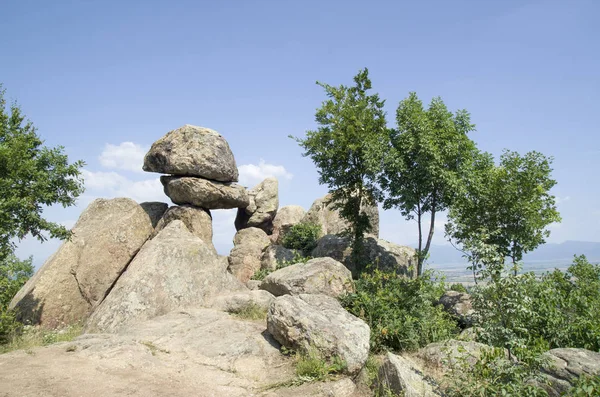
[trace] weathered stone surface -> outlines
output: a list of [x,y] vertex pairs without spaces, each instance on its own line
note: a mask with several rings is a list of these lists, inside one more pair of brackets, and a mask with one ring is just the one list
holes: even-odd
[[348,378],[345,378],[326,382],[309,382],[298,386],[294,386],[287,388],[270,391],[260,397],[311,397],[315,396],[330,397],[367,397],[366,393],[359,393],[356,386],[352,380]]
[[273,221],[273,229],[271,237],[270,235],[271,240],[274,244],[281,245],[286,233],[292,226],[300,222],[306,214],[306,211],[301,206],[293,205],[285,206],[279,209]]
[[256,306],[266,311],[275,297],[270,293],[264,290],[254,290],[250,291],[242,291],[234,293],[229,293],[222,295],[216,297],[212,306],[212,308],[228,312],[237,312],[251,305]]
[[377,381],[383,396],[386,389],[394,393],[394,395],[401,395],[407,397],[435,397],[440,395],[433,390],[437,385],[431,380],[425,377],[422,370],[416,364],[410,360],[401,356],[390,353],[387,353],[379,370]]
[[345,361],[347,365],[347,373],[356,375],[364,365],[368,357],[370,329],[365,322],[347,312],[336,299],[325,295],[302,294],[296,296],[286,295],[278,297],[272,302],[267,315],[267,328],[270,334],[279,342],[287,348],[306,351],[314,347],[325,357],[330,358],[336,356]]
[[169,208],[164,214],[158,223],[153,234],[154,237],[171,222],[175,220],[179,220],[183,222],[190,232],[194,235],[198,237],[204,242],[212,246],[212,239],[213,235],[212,224],[212,218],[209,210],[204,209],[187,205],[182,206],[174,206]]
[[278,265],[283,263],[292,261],[299,255],[298,251],[289,249],[279,245],[269,245],[263,252],[261,260],[261,269],[267,269],[273,271],[277,269]]
[[572,348],[560,348],[553,349],[543,354],[543,357],[549,360],[547,365],[542,370],[550,384],[543,386],[551,397],[563,396],[574,384],[579,377],[583,375],[592,376],[600,376],[600,352],[596,352],[584,349]]
[[250,290],[258,290],[262,282],[262,280],[250,280],[246,283],[246,287]]
[[464,341],[452,339],[442,342],[431,343],[418,351],[417,356],[425,361],[429,365],[445,370],[447,369],[447,365],[453,365],[457,363],[459,358],[464,356],[471,365],[474,365],[476,361],[486,349],[490,350],[494,348],[484,344],[472,341]]
[[445,311],[452,315],[459,323],[463,327],[469,327],[473,325],[473,317],[474,311],[472,307],[471,299],[469,294],[450,290],[445,292],[441,297],[438,303],[442,305]]
[[189,232],[183,222],[176,220],[168,224],[156,237],[145,244],[101,304],[90,317],[86,326],[88,332],[100,331],[107,332],[114,332],[130,324],[147,320],[167,313],[174,310],[192,306],[207,306],[213,297],[225,291],[244,288],[231,277],[226,270],[227,262],[216,255],[210,246]]
[[236,230],[240,230],[249,227],[256,227],[261,229],[269,235],[273,230],[273,221],[276,215],[279,206],[278,191],[278,179],[271,177],[266,179],[252,189],[248,191],[249,201],[249,205],[244,208],[239,208],[235,221]]
[[140,204],[140,205],[149,216],[153,227],[156,227],[158,223],[168,208],[168,204],[160,202],[144,202]]
[[[376,239],[372,237],[365,238],[365,258],[362,262],[382,270],[393,271],[403,275],[411,276],[414,273],[409,269],[416,265],[416,253],[414,249],[410,247],[397,245],[381,239]],[[350,238],[333,235],[326,235],[319,239],[316,246],[312,251],[311,256],[316,257],[330,257],[343,263],[356,275],[360,269],[357,269],[351,259],[352,252]]]
[[202,178],[188,177],[161,176],[160,180],[164,187],[164,192],[175,204],[182,205],[189,204],[193,206],[209,209],[220,209],[241,208],[245,207],[249,204],[249,200],[247,192],[245,188],[234,183],[226,183],[210,181]]
[[345,293],[352,291],[352,274],[343,264],[331,258],[316,258],[304,263],[300,263],[288,266],[269,274],[262,282],[260,288],[269,292],[276,296],[286,295],[313,294],[322,294],[334,297],[337,297]]
[[12,300],[10,307],[17,309],[20,319],[27,323],[40,324],[45,327],[52,328],[85,320],[91,312],[102,300],[143,244],[150,236],[153,230],[152,220],[160,211],[160,206],[155,204],[142,206],[128,198],[118,198],[110,200],[98,199],[92,202],[81,215],[73,229],[72,240],[64,242],[57,252],[50,257],[34,276],[23,287]]
[[143,168],[144,171],[183,176],[193,176],[223,182],[238,182],[238,171],[234,157],[226,140],[216,131],[206,128],[189,125],[184,126],[170,132],[155,142],[145,156]]
[[[333,208],[332,196],[329,194],[320,199],[315,200],[309,210],[303,218],[301,222],[307,222],[321,225],[321,236],[329,234],[337,235],[346,232],[350,227],[349,223],[340,216],[339,210]],[[376,237],[379,237],[379,213],[377,205],[365,205],[360,209],[368,216],[372,229],[369,234]]]
[[256,228],[249,228],[238,231],[234,237],[234,246],[230,253],[228,260],[229,262],[229,271],[239,280],[243,283],[248,282],[255,272],[260,269],[263,250],[269,245],[270,241],[267,235],[263,230]]

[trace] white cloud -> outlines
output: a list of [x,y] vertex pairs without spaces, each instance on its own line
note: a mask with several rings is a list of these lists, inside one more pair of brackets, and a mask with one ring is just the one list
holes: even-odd
[[239,175],[240,184],[247,186],[253,186],[268,177],[275,177],[279,179],[284,179],[289,180],[293,178],[293,174],[287,171],[283,165],[275,165],[266,163],[263,159],[260,159],[259,164],[248,164],[242,165],[238,168],[240,176]]
[[86,205],[92,200],[99,197],[105,198],[124,197],[128,197],[133,199],[138,202],[153,201],[157,201],[168,202],[168,197],[164,194],[162,185],[158,177],[150,179],[134,181],[116,172],[95,172],[83,169],[82,172],[87,190],[85,195],[81,197],[80,204]]
[[142,172],[143,158],[148,150],[149,149],[138,144],[131,142],[123,142],[118,145],[106,144],[103,151],[99,157],[101,165],[107,168],[124,170],[138,172]]
[[229,209],[227,210],[212,210],[211,213],[213,220],[213,243],[219,254],[224,255],[229,255],[230,250],[233,248],[233,238],[236,232],[234,223],[237,213],[237,209]]
[[556,197],[556,203],[558,204],[566,202],[570,200],[571,199],[570,196],[567,196],[563,197]]

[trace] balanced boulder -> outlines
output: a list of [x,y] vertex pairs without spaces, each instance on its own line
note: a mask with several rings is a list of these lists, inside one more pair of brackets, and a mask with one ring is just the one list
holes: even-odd
[[238,171],[234,157],[226,140],[216,131],[206,128],[190,125],[186,125],[168,133],[153,144],[144,159],[143,171],[183,176],[193,176],[221,182],[238,182]]
[[349,313],[344,309],[336,299],[325,295],[302,294],[297,296],[285,295],[277,298],[272,302],[267,315],[267,328],[270,334],[280,343],[287,348],[306,352],[315,349],[323,356],[328,359],[339,358],[347,364],[346,372],[353,375],[358,374],[368,359],[370,331],[369,327],[365,322]]
[[183,206],[174,206],[169,208],[164,214],[156,226],[153,236],[157,235],[165,227],[171,222],[175,220],[179,220],[182,221],[190,232],[201,239],[206,243],[212,246],[212,239],[213,235],[212,224],[212,218],[209,210],[186,205]]
[[133,258],[153,232],[153,217],[166,210],[167,204],[141,205],[130,199],[124,198],[110,199],[97,199],[86,208],[72,230],[73,234],[72,238],[62,244],[58,251],[50,257],[32,278],[27,282],[12,300],[10,307],[17,310],[19,319],[28,324],[40,324],[49,329],[86,320],[94,308],[101,302]]
[[244,208],[239,208],[235,222],[236,231],[242,229],[249,227],[256,227],[261,229],[269,235],[273,232],[273,221],[276,215],[279,206],[278,193],[278,180],[273,177],[269,177],[253,188],[248,192],[249,200],[249,205]]
[[270,243],[267,235],[263,230],[256,228],[248,228],[238,231],[234,237],[234,246],[228,258],[229,264],[229,270],[237,279],[243,283],[248,282],[255,272],[261,268],[261,262],[263,251]]
[[293,295],[306,294],[322,294],[334,297],[353,291],[352,276],[351,272],[341,263],[331,258],[316,258],[304,263],[300,263],[288,266],[269,274],[263,281],[260,288],[269,292],[276,296],[289,294]]
[[306,214],[306,211],[301,206],[293,205],[285,206],[278,210],[273,221],[273,226],[272,235],[270,236],[271,240],[274,244],[281,244],[285,235],[291,227],[300,222]]
[[249,198],[245,188],[234,183],[226,183],[210,181],[202,178],[190,177],[161,176],[160,180],[164,187],[164,193],[176,204],[183,205],[188,204],[207,209],[221,209],[242,208],[248,206],[249,202]]

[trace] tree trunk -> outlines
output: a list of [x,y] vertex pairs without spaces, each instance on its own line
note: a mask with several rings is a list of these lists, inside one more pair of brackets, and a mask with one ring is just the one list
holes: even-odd
[[417,266],[416,273],[417,271],[417,276],[420,276],[420,272],[422,260],[422,230],[421,217],[422,217],[420,204],[418,204],[417,211],[418,233],[418,239],[417,262]]
[[[422,253],[422,258],[419,264],[419,274],[417,275],[421,276],[422,273],[423,263],[426,256],[429,251],[432,239],[434,233],[435,219],[436,212],[434,208],[431,213],[430,227],[428,236],[425,248]],[[433,201],[434,205],[435,205],[435,200]]]

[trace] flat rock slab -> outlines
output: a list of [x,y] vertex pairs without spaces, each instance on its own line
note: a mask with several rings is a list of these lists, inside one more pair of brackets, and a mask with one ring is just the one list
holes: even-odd
[[[16,397],[143,396],[245,397],[250,396],[333,396],[346,397],[352,385],[333,382],[305,385],[298,387],[266,390],[267,386],[290,380],[294,377],[293,360],[281,354],[277,343],[266,333],[264,322],[241,321],[225,313],[209,309],[195,309],[165,315],[124,330],[117,334],[90,334],[81,336],[74,341],[34,349],[28,352],[20,351],[0,355],[0,381],[3,397]],[[330,390],[339,390],[338,394],[330,394]],[[297,392],[311,391],[303,395]]]
[[232,183],[217,182],[195,177],[185,177],[161,176],[160,180],[164,187],[164,192],[175,204],[182,205],[187,204],[206,209],[221,209],[244,208],[249,205],[249,198],[246,189],[242,186]]
[[154,142],[144,159],[143,169],[144,171],[183,176],[194,176],[224,182],[238,182],[238,171],[234,157],[228,144],[224,137],[217,132],[207,128],[190,125],[185,125],[170,132],[158,140]]

